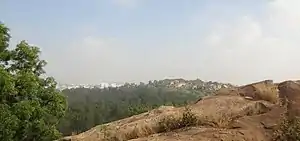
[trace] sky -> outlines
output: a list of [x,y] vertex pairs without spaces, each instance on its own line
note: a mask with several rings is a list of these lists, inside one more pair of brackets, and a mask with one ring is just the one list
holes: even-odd
[[150,80],[158,80],[168,78],[201,79],[207,81],[217,81],[238,84],[244,84],[267,79],[278,81],[294,79],[300,79],[300,17],[299,0],[158,0],[53,0],[49,1],[33,0],[22,1],[12,0],[0,0],[0,20],[10,28],[12,37],[11,43],[12,47],[22,40],[26,40],[30,43],[40,47],[42,52],[41,57],[49,62],[46,67],[47,75],[54,76],[59,83],[78,84],[96,84],[102,82],[146,82]]

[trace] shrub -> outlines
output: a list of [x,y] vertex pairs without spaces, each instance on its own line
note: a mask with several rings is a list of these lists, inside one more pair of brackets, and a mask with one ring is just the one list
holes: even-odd
[[300,117],[289,118],[285,117],[284,118],[280,124],[279,129],[275,131],[275,137],[274,141],[300,141]]
[[278,96],[277,87],[273,86],[274,87],[266,87],[260,90],[260,92],[258,92],[258,95],[262,101],[263,100],[268,101],[275,104],[276,103],[278,102]]
[[167,132],[182,128],[186,127],[195,126],[199,125],[200,123],[199,119],[198,118],[194,113],[192,113],[191,109],[187,107],[185,107],[185,109],[181,117],[177,118],[173,117],[166,117],[162,119],[162,120],[158,122],[158,131],[159,133],[163,132]]
[[287,106],[289,102],[286,98],[282,98],[281,101],[280,106],[284,107],[285,109],[285,113],[283,113],[282,118],[282,120],[280,124],[279,123],[279,127],[274,133],[274,141],[300,141],[300,117],[294,116],[295,117],[288,116],[288,113]]

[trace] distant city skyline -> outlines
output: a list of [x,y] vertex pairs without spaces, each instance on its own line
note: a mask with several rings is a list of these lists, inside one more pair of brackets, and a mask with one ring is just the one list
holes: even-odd
[[46,68],[47,74],[54,77],[59,83],[72,84],[97,84],[103,82],[137,82],[147,82],[151,80],[159,80],[169,77],[175,78],[194,79],[198,78],[202,80],[224,82],[235,84],[245,84],[266,79],[272,79],[276,81],[291,79],[300,79],[299,53],[300,35],[300,17],[299,0],[265,0],[237,1],[209,0],[87,0],[60,0],[44,1],[36,0],[26,1],[2,0],[0,7],[0,21],[4,22],[11,30],[12,39],[11,43],[12,47],[25,38],[29,43],[40,47],[42,52],[42,59],[47,60],[48,64]]
[[[169,80],[163,79],[165,80],[150,81],[155,83],[157,82],[165,87],[174,88],[184,88],[188,87],[193,89],[197,89],[203,87],[205,87],[209,89],[213,89],[218,90],[216,89],[231,87],[235,85],[233,85],[228,83],[224,83],[208,81],[207,82],[203,81],[188,80],[180,79],[167,79]],[[85,88],[90,89],[97,88],[101,89],[108,88],[115,88],[119,87],[124,86],[127,84],[125,83],[120,84],[112,83],[108,83],[102,82],[104,83],[94,84],[58,84],[57,87],[58,90],[72,89],[81,88]],[[131,86],[136,86],[140,85],[140,83],[130,83]],[[150,84],[154,84],[149,82],[147,83],[144,84],[146,85]]]

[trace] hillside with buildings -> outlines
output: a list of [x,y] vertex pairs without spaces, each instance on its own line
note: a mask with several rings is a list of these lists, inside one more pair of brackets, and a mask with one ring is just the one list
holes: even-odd
[[146,85],[154,87],[176,88],[187,89],[205,89],[213,91],[218,89],[223,88],[232,87],[233,85],[228,83],[224,83],[209,81],[203,81],[199,79],[194,80],[176,79],[166,79],[162,80],[159,80],[149,81],[148,84],[142,83],[143,82],[139,83],[108,83],[104,82],[99,84],[60,84],[56,87],[60,90],[68,89],[85,88],[91,88],[89,89],[96,88],[100,89],[111,88],[116,88],[124,86],[133,86]]

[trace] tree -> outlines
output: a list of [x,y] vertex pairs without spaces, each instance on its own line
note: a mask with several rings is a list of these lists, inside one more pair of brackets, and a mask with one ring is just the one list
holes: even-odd
[[46,65],[46,61],[39,59],[40,51],[38,47],[32,46],[25,41],[21,41],[15,48],[10,50],[8,49],[10,37],[9,30],[4,24],[0,23],[0,140],[11,141],[45,141],[57,139],[60,135],[60,134],[56,128],[59,120],[64,116],[66,108],[66,102],[65,98],[56,88],[57,84],[54,79],[55,78],[43,76],[45,72],[43,68]]

